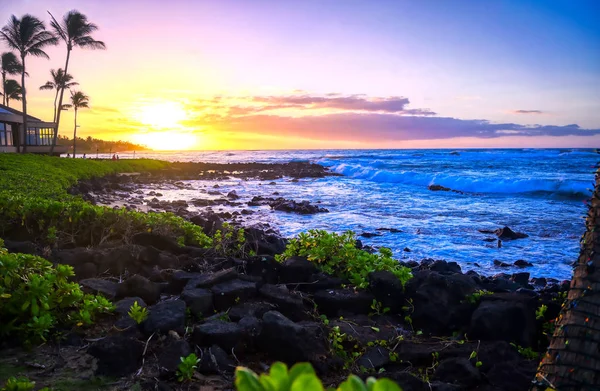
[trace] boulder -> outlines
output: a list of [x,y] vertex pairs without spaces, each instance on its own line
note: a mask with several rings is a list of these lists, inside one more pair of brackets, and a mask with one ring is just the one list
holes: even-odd
[[232,321],[236,322],[240,321],[243,317],[252,317],[261,318],[267,312],[275,309],[275,305],[270,303],[264,302],[246,302],[237,305],[231,308],[228,312],[229,317]]
[[255,251],[257,255],[276,255],[284,252],[286,247],[287,241],[279,236],[280,235],[266,233],[265,231],[255,227],[247,227],[244,231],[246,237],[246,241],[249,247]]
[[444,274],[458,273],[462,272],[460,265],[455,262],[447,262],[443,260],[436,260],[428,265],[428,269],[434,271]]
[[180,294],[189,282],[189,281],[201,278],[203,274],[197,273],[184,271],[182,270],[178,270],[172,274],[171,279],[169,282],[168,286],[165,290],[166,292],[174,294]]
[[135,302],[137,302],[139,306],[143,308],[147,307],[146,303],[139,297],[127,297],[115,303],[115,312],[122,316],[128,316],[128,313]]
[[217,345],[226,350],[230,350],[239,346],[242,340],[244,333],[242,327],[235,323],[231,322],[227,322],[220,320],[215,320],[195,326],[191,341],[199,346],[208,346]]
[[394,274],[389,271],[377,271],[369,274],[369,289],[377,301],[381,302],[384,308],[387,307],[394,313],[400,312],[403,305],[404,305],[405,301],[404,289],[399,279]]
[[227,268],[214,273],[201,274],[196,278],[190,279],[184,289],[209,288],[215,285],[224,282],[229,281],[238,277],[238,274],[235,268]]
[[363,367],[370,371],[378,370],[378,369],[391,362],[389,355],[389,351],[385,348],[378,346],[374,346],[367,349],[367,351],[361,356],[357,362],[358,367]]
[[482,298],[477,309],[473,312],[468,333],[469,337],[474,339],[491,340],[501,340],[509,342],[514,342],[524,347],[530,347],[535,345],[536,337],[535,300],[524,295],[510,294],[496,294]]
[[304,257],[297,256],[293,256],[283,262],[280,268],[280,281],[284,283],[303,282],[307,282],[312,275],[318,272],[317,266]]
[[235,200],[239,199],[240,197],[234,189],[227,194],[227,198]]
[[533,266],[533,264],[524,260],[516,260],[513,265],[521,268]]
[[162,251],[166,251],[177,254],[180,253],[181,248],[177,241],[170,237],[154,233],[143,232],[133,235],[132,239],[132,243],[143,246],[151,246],[157,249]]
[[248,316],[241,319],[238,324],[242,329],[244,334],[248,337],[249,340],[253,340],[259,336],[262,330],[262,320],[252,316]]
[[451,191],[451,189],[443,186],[441,185],[431,184],[433,185],[429,185],[428,188],[431,191]]
[[117,377],[126,376],[137,370],[141,365],[144,346],[142,343],[133,338],[121,336],[108,336],[92,344],[88,350],[88,353],[97,359],[97,364],[96,375],[111,376]]
[[435,371],[433,379],[451,383],[457,383],[466,387],[471,387],[477,385],[481,380],[481,375],[479,369],[475,367],[467,357],[460,357],[456,358],[449,358],[441,361]]
[[536,362],[534,361],[514,360],[516,361],[506,361],[496,362],[486,374],[486,377],[489,383],[494,386],[503,391],[516,391],[527,390],[531,386],[531,382],[535,375],[536,371]]
[[514,273],[511,277],[511,281],[512,281],[520,285],[526,287],[529,283],[530,273],[526,272],[522,272],[518,273]]
[[185,357],[192,353],[193,351],[188,342],[184,340],[179,340],[169,339],[165,345],[158,351],[158,363],[161,369],[165,370],[166,372],[173,373],[177,371],[178,367],[181,362],[180,358]]
[[147,303],[151,305],[159,301],[161,293],[161,288],[159,284],[150,281],[145,277],[138,275],[134,275],[118,285],[116,294],[118,298],[133,297],[140,297]]
[[494,266],[501,267],[510,267],[511,265],[507,263],[497,260],[493,260],[493,262]]
[[108,299],[113,300],[117,294],[118,284],[112,281],[106,279],[92,278],[79,281],[79,283],[82,287],[83,291],[87,293],[98,294],[102,295]]
[[296,321],[306,319],[303,302],[302,298],[298,295],[290,292],[285,286],[278,286],[269,284],[265,284],[260,288],[259,292],[262,297],[268,301],[276,305],[277,310],[289,318]]
[[19,253],[35,255],[42,255],[41,251],[40,251],[35,244],[29,241],[14,241],[6,239],[4,241],[4,247],[11,253]]
[[213,312],[214,307],[213,304],[213,294],[210,290],[198,288],[199,289],[188,289],[184,291],[181,295],[181,299],[185,302],[187,306],[190,310],[196,317],[201,318]]
[[224,221],[216,214],[212,212],[207,212],[191,217],[190,220],[193,223],[203,228],[204,233],[208,235],[214,235],[215,232],[222,229]]
[[171,330],[173,330],[181,334],[183,334],[185,330],[186,306],[185,302],[181,300],[172,300],[159,303],[149,308],[149,316],[142,324],[142,329],[146,335],[150,335],[156,332],[164,334]]
[[324,336],[318,324],[310,323],[296,324],[277,311],[269,311],[263,315],[263,325],[258,342],[261,349],[272,356],[276,360],[281,360],[291,364],[303,361],[313,361],[320,356],[327,354],[326,341]]
[[513,231],[512,229],[507,226],[504,227],[499,229],[493,232],[501,239],[506,240],[511,240],[523,238],[527,238],[529,235],[522,233]]
[[216,311],[226,310],[240,301],[244,301],[253,297],[256,296],[257,286],[256,282],[245,281],[238,279],[229,281],[213,286],[211,289],[214,295],[213,300]]
[[233,372],[236,366],[234,362],[230,359],[225,351],[217,345],[214,345],[209,348],[202,349],[201,361],[198,367],[198,371],[203,374],[220,374]]
[[314,300],[317,305],[320,312],[331,316],[335,316],[341,312],[353,313],[358,314],[370,312],[372,302],[375,297],[372,293],[364,291],[355,291],[351,289],[332,289],[330,290],[323,290],[317,291],[314,295]]

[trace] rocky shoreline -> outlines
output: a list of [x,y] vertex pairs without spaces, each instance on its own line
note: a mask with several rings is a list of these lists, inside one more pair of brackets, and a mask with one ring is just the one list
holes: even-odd
[[[101,294],[116,303],[116,312],[89,330],[65,330],[61,344],[49,343],[28,353],[6,341],[2,341],[0,366],[19,366],[42,386],[63,378],[85,382],[104,375],[114,380],[98,389],[184,390],[202,386],[207,390],[232,389],[234,367],[242,364],[262,373],[273,361],[311,362],[327,385],[337,385],[349,371],[394,379],[407,391],[485,390],[494,391],[528,390],[539,359],[530,354],[546,349],[548,322],[557,316],[569,284],[551,279],[533,278],[526,272],[485,276],[473,271],[464,272],[457,263],[431,259],[403,263],[414,274],[404,288],[391,272],[371,272],[368,289],[358,290],[342,279],[321,273],[313,263],[302,257],[293,257],[280,264],[273,257],[285,250],[286,240],[278,235],[276,227],[245,227],[245,239],[253,253],[234,257],[216,256],[212,250],[180,245],[170,238],[153,233],[138,233],[128,242],[110,242],[94,248],[59,248],[49,251],[25,240],[5,240],[8,251],[42,255],[56,263],[73,266],[76,278],[86,292]],[[129,208],[172,212],[202,227],[205,233],[212,234],[226,223],[242,227],[245,213],[220,215],[217,206],[239,202],[235,193],[217,194],[214,188],[212,196],[188,202],[206,209],[199,213],[189,212],[187,202],[160,202],[160,190],[150,194],[138,194],[138,185],[159,183],[170,186],[186,186],[181,180],[224,177],[295,180],[333,175],[321,166],[301,163],[274,165],[252,164],[183,164],[156,174],[124,175],[81,181],[69,191],[93,203],[109,205],[119,202]],[[250,202],[291,213],[327,213],[319,205],[265,196]],[[174,375],[181,358],[193,352],[201,359],[193,385],[179,385]],[[127,314],[134,301],[149,310],[149,318],[138,326]],[[517,239],[523,235],[506,228],[491,233],[502,239]]]

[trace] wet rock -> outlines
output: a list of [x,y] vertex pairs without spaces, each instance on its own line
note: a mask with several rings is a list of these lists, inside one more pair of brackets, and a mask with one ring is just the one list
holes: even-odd
[[378,237],[376,236],[381,236],[381,234],[376,233],[364,232],[359,235],[362,237],[369,238]]
[[400,312],[405,300],[404,289],[399,279],[392,273],[388,271],[377,271],[369,274],[369,289],[377,301],[381,302],[384,308],[387,307],[394,313]]
[[181,334],[183,334],[185,327],[186,305],[184,301],[180,300],[172,300],[159,303],[149,308],[149,315],[146,321],[142,322],[142,329],[146,335],[150,335],[155,332],[165,334],[169,331],[173,330]]
[[222,230],[224,221],[216,214],[212,212],[204,212],[204,213],[191,217],[190,220],[193,223],[201,227],[205,234],[212,236],[217,230]]
[[227,194],[227,198],[235,200],[239,199],[240,197],[234,189]]
[[402,250],[405,252],[411,252],[411,249],[407,247],[406,247]]
[[196,317],[201,318],[213,312],[214,307],[213,304],[213,294],[210,290],[198,288],[194,289],[188,289],[184,291],[181,295],[181,299],[185,302],[187,306],[190,310]]
[[158,357],[158,365],[167,372],[172,373],[177,371],[178,367],[181,362],[180,357],[186,357],[193,352],[193,351],[188,342],[184,340],[175,340],[171,339],[159,350]]
[[451,191],[451,189],[440,185],[431,184],[433,185],[429,185],[428,188],[431,191]]
[[255,282],[245,281],[238,279],[236,279],[216,285],[212,287],[214,305],[216,310],[225,310],[234,305],[240,301],[244,301],[253,297],[256,296],[257,290],[257,286]]
[[522,286],[527,286],[529,283],[530,273],[526,272],[522,272],[518,273],[514,273],[511,277],[511,281],[512,281]]
[[521,268],[533,266],[533,264],[524,260],[518,260],[514,262],[514,266],[520,267]]
[[192,342],[200,346],[206,346],[217,345],[226,350],[231,350],[241,343],[243,335],[243,329],[236,323],[219,320],[215,320],[199,325],[195,326],[192,336]]
[[511,265],[507,263],[498,260],[494,260],[493,262],[494,266],[501,267],[510,267]]
[[449,273],[461,273],[461,267],[455,262],[447,262],[443,260],[437,260],[427,266],[428,269],[434,271],[444,274]]
[[324,213],[329,212],[329,210],[312,204],[307,200],[299,202],[292,200],[288,200],[281,198],[276,199],[276,200],[269,202],[269,206],[273,209],[279,211],[289,212],[301,214],[309,214]]
[[399,233],[403,232],[402,230],[395,228],[378,228],[375,230],[380,231],[387,231],[391,233]]
[[88,353],[98,360],[96,374],[106,376],[126,376],[137,370],[141,365],[142,356],[144,347],[142,343],[133,338],[118,336],[108,336],[96,342],[88,349]]
[[318,325],[309,323],[297,324],[287,318],[277,311],[269,311],[263,315],[263,325],[259,340],[259,345],[262,350],[269,354],[276,360],[280,360],[290,363],[315,360],[319,356],[326,354],[327,352],[324,335]]
[[312,275],[318,272],[318,269],[316,265],[308,260],[304,257],[294,256],[283,262],[280,268],[280,281],[284,283],[299,282],[307,282]]
[[255,227],[247,227],[244,232],[246,237],[247,245],[255,251],[257,255],[274,255],[282,253],[286,247],[287,241],[278,235],[273,234],[269,234],[262,230]]
[[494,232],[500,239],[507,240],[511,240],[523,238],[527,238],[529,235],[522,233],[513,231],[513,230],[506,226],[503,228],[498,229]]
[[99,294],[111,300],[115,298],[117,294],[118,284],[112,281],[104,279],[94,278],[78,281],[85,293]]
[[333,316],[337,315],[340,311],[345,312],[358,314],[363,313],[369,313],[373,298],[375,298],[373,294],[363,291],[356,291],[349,289],[334,289],[330,290],[323,290],[317,291],[314,295],[314,300],[320,311],[325,314]]
[[449,358],[440,362],[434,374],[434,379],[446,382],[457,383],[467,387],[471,387],[479,383],[481,379],[480,371],[472,364],[468,358],[464,357],[460,357],[458,358]]
[[160,285],[150,281],[146,278],[139,275],[134,275],[118,285],[116,294],[118,298],[133,297],[141,297],[143,301],[151,305],[159,301],[161,293]]

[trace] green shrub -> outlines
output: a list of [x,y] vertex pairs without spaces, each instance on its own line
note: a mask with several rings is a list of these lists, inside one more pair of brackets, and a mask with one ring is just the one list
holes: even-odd
[[[263,374],[259,376],[250,369],[242,367],[237,368],[235,374],[235,385],[237,391],[325,391],[322,383],[309,363],[303,363],[295,364],[288,372],[288,368],[284,363],[278,362],[272,365],[268,374]],[[338,391],[401,391],[401,388],[392,381],[388,379],[382,379],[368,378],[365,384],[359,377],[352,375],[337,388]]]
[[0,247],[0,337],[17,337],[27,344],[45,341],[52,328],[59,326],[80,326],[92,324],[96,315],[114,310],[113,305],[103,297],[83,293],[77,283],[67,281],[74,275],[72,267],[60,264],[55,267],[48,261],[40,257],[26,254],[9,254],[6,249]]
[[354,233],[350,231],[340,234],[332,233],[322,230],[310,230],[305,233],[300,233],[297,238],[290,240],[284,253],[276,257],[281,262],[293,256],[304,256],[310,261],[315,262],[323,272],[344,277],[357,287],[365,289],[368,285],[368,274],[374,271],[390,271],[397,277],[404,286],[412,276],[410,269],[402,266],[392,258],[392,251],[387,248],[381,248],[379,254],[372,254],[366,251],[356,248],[356,241]]
[[[29,380],[29,379],[22,377],[18,378],[12,377],[7,380],[7,381],[4,387],[0,388],[0,391],[28,391],[33,390],[35,386],[35,382]],[[45,387],[37,391],[51,391],[51,389]]]
[[177,370],[177,378],[179,382],[188,381],[192,379],[195,370],[200,360],[194,353],[192,353],[185,357],[180,357],[180,363]]
[[136,300],[131,307],[128,313],[129,317],[134,320],[137,324],[140,324],[146,320],[148,316],[148,312],[147,308],[143,307],[140,306]]

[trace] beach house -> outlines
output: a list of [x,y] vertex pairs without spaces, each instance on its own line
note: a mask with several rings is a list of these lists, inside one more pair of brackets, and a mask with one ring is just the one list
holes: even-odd
[[[28,114],[27,119],[27,132],[24,131],[23,124],[23,116],[22,112],[0,104],[0,153],[7,152],[17,152],[17,144],[22,148],[26,144],[28,153],[49,154],[53,138],[53,134],[55,123],[51,122],[45,122]],[[67,146],[56,145],[54,149],[54,155],[58,155],[67,152]]]

